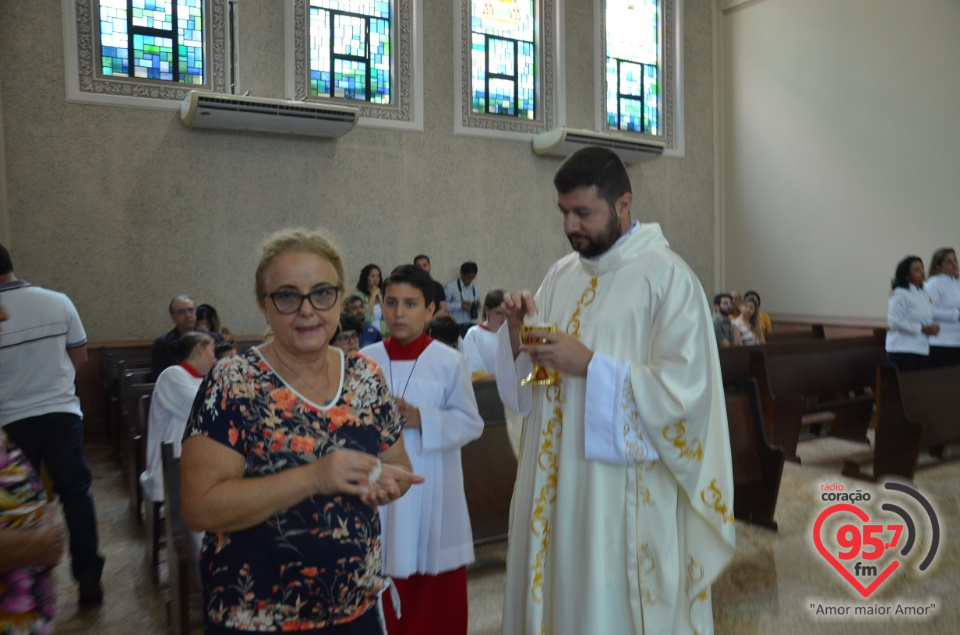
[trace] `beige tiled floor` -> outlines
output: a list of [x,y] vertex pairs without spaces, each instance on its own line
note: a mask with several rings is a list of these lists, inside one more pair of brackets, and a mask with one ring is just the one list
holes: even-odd
[[[804,465],[786,464],[776,517],[781,529],[776,533],[737,522],[738,544],[736,560],[713,587],[716,633],[731,634],[843,633],[858,634],[960,633],[960,536],[955,528],[960,526],[960,462],[929,466],[918,473],[917,486],[934,503],[942,532],[938,554],[929,570],[919,573],[917,564],[929,548],[929,522],[914,510],[918,533],[917,544],[898,570],[867,601],[855,593],[813,548],[812,524],[827,504],[820,499],[821,484],[841,481],[849,491],[868,486],[839,477],[842,456],[862,452],[863,446],[827,438],[802,442],[798,451]],[[63,562],[56,570],[59,593],[57,633],[151,634],[165,633],[164,587],[151,582],[144,559],[143,532],[130,516],[120,475],[104,446],[92,445],[86,450],[95,474],[94,492],[99,518],[102,546],[107,558],[104,581],[106,598],[102,608],[80,612],[76,607],[76,592],[69,578],[69,569]],[[469,574],[470,630],[471,635],[499,634],[505,564],[505,542],[477,548],[477,561]],[[881,618],[817,617],[809,606],[908,606],[936,603],[932,617],[924,619],[895,616]],[[883,490],[876,490],[875,502],[893,502],[910,507]]]

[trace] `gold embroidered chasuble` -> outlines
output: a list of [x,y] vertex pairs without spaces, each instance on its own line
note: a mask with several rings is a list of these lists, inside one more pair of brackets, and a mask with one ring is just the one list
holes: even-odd
[[[553,265],[536,295],[539,322],[555,323],[598,354],[630,362],[623,384],[608,387],[622,402],[622,417],[607,423],[626,439],[625,465],[585,459],[585,397],[588,381],[605,381],[590,370],[587,378],[562,376],[560,387],[515,389],[530,364],[524,353],[514,363],[501,347],[497,379],[505,404],[530,413],[525,418],[511,520],[503,626],[504,635],[610,633],[712,633],[711,584],[732,559],[735,545],[732,466],[722,385],[710,312],[701,285],[692,271],[669,247],[657,224],[645,224],[596,260],[582,259],[574,252]],[[643,423],[642,436],[660,456],[651,462],[629,442],[638,435],[636,419]],[[509,352],[505,327],[499,336]]]

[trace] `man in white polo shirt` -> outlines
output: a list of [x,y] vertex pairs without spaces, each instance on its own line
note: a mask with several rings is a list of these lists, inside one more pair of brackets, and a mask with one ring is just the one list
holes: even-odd
[[98,552],[97,521],[92,497],[89,492],[92,476],[83,454],[83,425],[79,399],[75,394],[74,381],[76,372],[87,360],[86,335],[75,307],[66,295],[34,286],[14,276],[12,260],[7,249],[0,245],[0,302],[8,315],[0,334],[0,426],[39,472],[41,459],[46,466],[62,505],[69,532],[73,576],[80,585],[80,605],[101,604],[103,592],[100,582],[104,561]]

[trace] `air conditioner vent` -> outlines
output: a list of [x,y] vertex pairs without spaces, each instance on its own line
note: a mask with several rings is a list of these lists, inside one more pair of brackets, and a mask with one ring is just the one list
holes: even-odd
[[551,155],[565,157],[584,147],[595,146],[607,148],[618,154],[625,163],[636,163],[650,161],[662,155],[665,146],[662,142],[623,136],[615,134],[561,128],[537,135],[533,139],[532,144],[534,152],[539,155]]
[[184,124],[189,127],[254,131],[303,135],[328,138],[339,137],[352,130],[359,118],[359,110],[353,107],[336,105],[249,97],[192,91],[181,104],[181,117]]

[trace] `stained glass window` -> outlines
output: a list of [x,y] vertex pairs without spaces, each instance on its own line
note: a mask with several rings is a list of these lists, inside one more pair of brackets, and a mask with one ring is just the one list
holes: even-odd
[[661,64],[660,29],[662,0],[606,0],[605,21],[606,59],[605,65],[606,85],[606,124],[610,129],[638,132],[654,135],[661,135],[661,85],[660,72]]
[[387,0],[310,0],[309,50],[310,70],[310,95],[314,97],[331,97],[364,101],[379,104],[390,104],[392,89],[392,51],[391,2]]
[[537,67],[535,37],[535,0],[471,0],[471,92],[473,113],[501,115],[533,120],[536,116],[536,79]]
[[197,85],[204,85],[204,0],[99,0],[99,34],[101,73],[103,77],[126,77],[166,81]]

